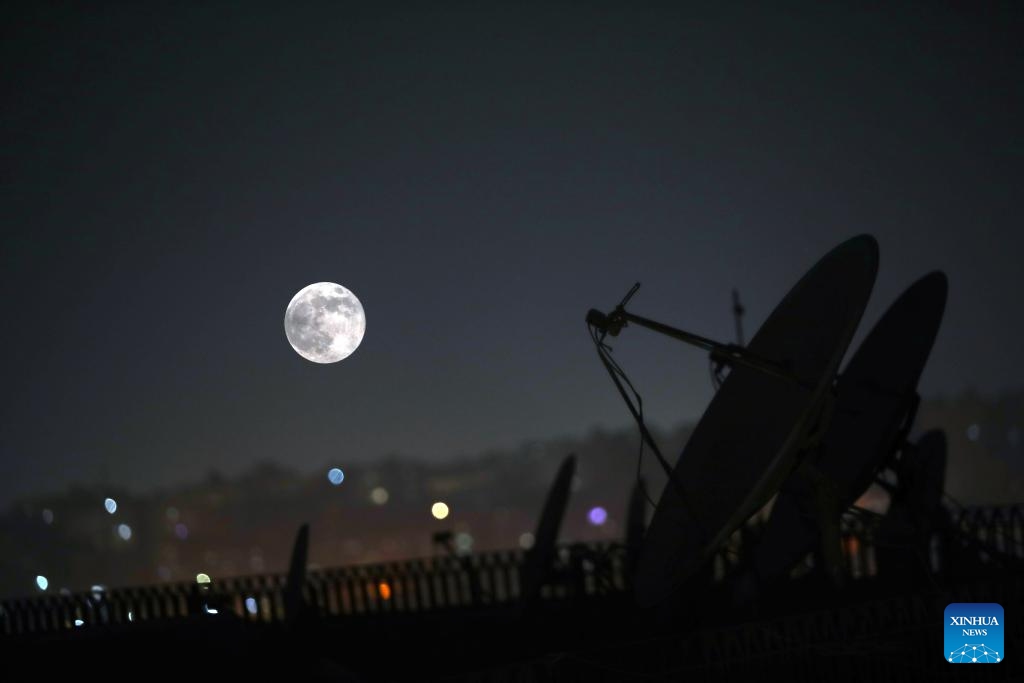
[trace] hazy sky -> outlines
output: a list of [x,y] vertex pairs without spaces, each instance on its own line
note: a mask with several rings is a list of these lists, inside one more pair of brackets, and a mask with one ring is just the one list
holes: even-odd
[[[238,3],[156,9],[148,2],[106,7],[32,2],[5,16],[0,43],[3,92],[0,124],[4,399],[0,413],[0,501],[77,481],[146,485],[202,477],[211,466],[231,472],[270,457],[304,469],[400,453],[434,459],[629,420],[595,355],[582,322],[588,307],[611,307],[635,280],[643,281],[635,311],[731,342],[730,289],[738,287],[748,308],[748,334],[819,255],[850,235],[871,231],[881,243],[881,273],[864,323],[871,324],[905,285],[933,268],[948,271],[951,287],[947,317],[922,383],[925,395],[1021,387],[1024,137],[1022,11],[983,3],[860,6],[740,4],[567,3],[564,7],[430,3],[355,13],[344,6]],[[666,425],[699,416],[711,393],[703,354],[639,330],[615,344],[655,423]],[[285,306],[301,287],[325,279],[353,289],[367,310],[367,336],[354,355],[335,366],[314,365],[293,353],[282,330]]]

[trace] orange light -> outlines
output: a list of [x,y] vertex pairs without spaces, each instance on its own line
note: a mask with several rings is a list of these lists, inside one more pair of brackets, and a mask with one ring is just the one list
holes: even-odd
[[378,590],[380,597],[384,600],[390,600],[392,592],[390,587],[388,583],[384,582],[380,582],[378,585]]

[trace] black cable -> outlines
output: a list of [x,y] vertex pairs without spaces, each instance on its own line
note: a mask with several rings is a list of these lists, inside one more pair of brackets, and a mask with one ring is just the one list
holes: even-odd
[[[673,469],[665,459],[644,422],[642,411],[642,398],[624,371],[611,356],[611,348],[604,343],[604,336],[599,337],[597,331],[591,324],[587,323],[588,332],[594,342],[599,357],[637,424],[641,433],[642,441],[650,447],[668,477],[668,485],[674,486],[690,517],[697,525],[706,539],[710,536],[692,507],[681,484],[673,475]],[[633,402],[623,386],[623,381],[636,399],[637,406]],[[645,496],[649,503],[657,507],[644,490]]]

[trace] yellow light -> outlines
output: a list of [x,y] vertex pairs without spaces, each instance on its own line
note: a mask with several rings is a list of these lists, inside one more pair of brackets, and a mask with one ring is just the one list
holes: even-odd
[[380,597],[384,600],[390,600],[392,592],[390,587],[388,583],[381,581],[378,586],[378,590]]
[[384,487],[376,487],[370,492],[372,502],[378,505],[383,505],[387,503],[389,499],[389,493]]
[[439,520],[444,519],[448,516],[449,512],[448,506],[443,502],[436,502],[432,505],[431,512],[434,517]]
[[211,583],[211,578],[205,573],[199,573],[196,577],[196,582],[199,584],[207,584]]

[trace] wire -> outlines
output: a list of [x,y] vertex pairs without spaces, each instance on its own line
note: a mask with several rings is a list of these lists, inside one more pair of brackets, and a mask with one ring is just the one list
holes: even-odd
[[[611,355],[612,348],[604,343],[604,334],[599,335],[595,327],[588,322],[587,327],[600,359],[605,367],[638,426],[641,434],[641,442],[640,457],[642,457],[644,441],[650,447],[669,479],[668,485],[676,487],[677,492],[690,517],[696,524],[706,539],[710,538],[699,517],[691,505],[681,485],[673,475],[673,469],[662,454],[646,425],[643,416],[643,405],[642,398],[624,371]],[[658,507],[644,489],[644,495],[650,505]],[[622,384],[628,387],[636,402],[631,398]],[[638,477],[640,470],[640,461],[638,457]]]

